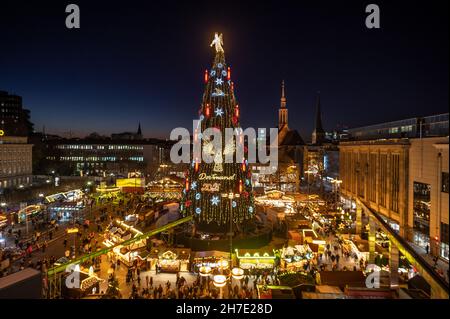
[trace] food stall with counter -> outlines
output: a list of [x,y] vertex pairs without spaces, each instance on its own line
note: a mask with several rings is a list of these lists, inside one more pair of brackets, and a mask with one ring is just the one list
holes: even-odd
[[64,298],[73,299],[77,299],[85,297],[89,295],[99,293],[100,291],[100,284],[106,280],[100,278],[96,276],[92,269],[88,271],[82,270],[77,266],[75,266],[74,272],[70,274],[68,272],[66,276],[78,276],[80,284],[79,287],[73,287],[66,285],[62,285],[62,293]]
[[313,258],[313,252],[307,243],[303,245],[290,246],[283,248],[281,254],[281,268],[283,269],[296,271],[297,270],[302,270],[305,263],[309,260]]
[[213,270],[219,267],[219,262],[222,260],[228,260],[229,258],[229,253],[227,253],[219,251],[199,251],[194,253],[193,260],[193,271],[197,273],[199,272],[200,267],[204,266],[205,267],[209,267]]
[[191,250],[186,248],[153,248],[148,255],[146,259],[148,266],[150,270],[156,270],[157,265],[159,270],[161,272],[173,273],[174,272],[185,272],[190,271],[190,262]]
[[263,251],[255,249],[235,249],[236,257],[239,263],[239,267],[243,269],[254,269],[252,268],[261,269],[273,269],[275,266],[275,262],[276,258],[274,250],[270,251]]
[[[103,244],[107,247],[111,247],[115,245],[123,242],[132,238],[134,238],[143,234],[142,232],[132,226],[128,225],[126,222],[119,220],[115,220],[113,224],[109,227],[105,231]],[[116,258],[118,258],[126,265],[130,267],[135,263],[136,258],[142,253],[142,249],[146,247],[146,240],[140,240],[126,246],[120,245],[113,248],[113,252]]]

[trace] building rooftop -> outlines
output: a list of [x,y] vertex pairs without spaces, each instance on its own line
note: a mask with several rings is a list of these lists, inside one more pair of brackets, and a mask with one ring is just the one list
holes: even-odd
[[417,117],[395,121],[388,122],[355,128],[347,129],[350,136],[349,140],[368,140],[394,138],[415,138],[426,137],[449,136],[449,113],[441,114],[423,117]]

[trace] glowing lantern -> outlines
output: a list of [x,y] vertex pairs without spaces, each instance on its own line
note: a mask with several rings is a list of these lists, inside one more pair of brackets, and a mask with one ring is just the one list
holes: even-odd
[[243,189],[243,187],[242,180],[239,180],[239,193],[241,193]]
[[224,259],[222,259],[218,261],[217,264],[220,268],[227,268],[228,266],[228,261]]
[[236,105],[235,110],[235,116],[238,117],[239,117],[239,105]]
[[214,286],[220,288],[225,286],[226,284],[226,276],[222,275],[215,275],[213,278],[213,282]]
[[206,104],[206,112],[205,110],[206,117],[209,117],[210,115],[210,111],[209,104]]
[[230,80],[231,76],[231,72],[230,67],[228,67],[227,72],[227,80]]
[[212,270],[211,267],[207,266],[203,266],[199,268],[199,272],[200,276],[204,277],[209,276]]
[[189,189],[189,179],[190,178],[186,177],[185,186],[186,191],[190,190]]
[[232,269],[231,273],[233,278],[237,280],[239,280],[243,278],[244,276],[244,270],[242,268],[236,267]]
[[208,81],[208,70],[205,70],[204,79],[205,83],[209,82]]

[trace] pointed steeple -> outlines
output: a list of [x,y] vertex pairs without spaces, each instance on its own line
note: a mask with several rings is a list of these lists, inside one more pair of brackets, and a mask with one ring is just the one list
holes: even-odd
[[280,103],[279,116],[278,129],[281,130],[285,127],[288,128],[288,110],[286,106],[285,86],[285,83],[283,79],[281,86],[281,96]]
[[138,135],[142,136],[142,133],[140,121],[138,125],[137,135]]
[[316,132],[324,132],[322,124],[321,109],[320,92],[318,92],[316,108],[316,115],[315,128]]
[[286,108],[286,104],[285,89],[285,84],[284,80],[282,80],[281,95],[280,104],[281,108]]
[[312,143],[315,144],[320,144],[324,141],[325,133],[322,123],[321,108],[320,92],[318,92],[316,106],[316,110],[315,123],[314,130],[312,136]]

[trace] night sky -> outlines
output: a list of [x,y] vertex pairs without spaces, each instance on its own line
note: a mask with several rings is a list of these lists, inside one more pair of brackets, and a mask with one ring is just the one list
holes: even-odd
[[[223,32],[226,61],[231,67],[244,127],[274,127],[277,122],[281,80],[285,78],[290,127],[298,129],[305,140],[309,140],[313,124],[316,94],[321,91],[324,128],[330,130],[341,124],[352,127],[405,118],[448,112],[449,93],[448,1],[351,1],[240,1],[245,3],[222,1],[147,1],[73,1],[51,2],[43,1],[0,1],[0,89],[21,95],[38,132],[45,124],[47,132],[61,134],[71,131],[75,135],[84,135],[94,131],[104,134],[125,131],[135,131],[140,121],[145,137],[167,137],[173,127],[182,126],[192,130],[192,120],[197,114],[203,92],[203,76],[205,68],[210,68],[215,50],[209,46],[215,31]],[[70,3],[79,4],[81,11],[81,29],[65,29],[65,6]],[[366,29],[365,24],[365,6],[370,3],[379,4],[381,11],[381,29]]]

